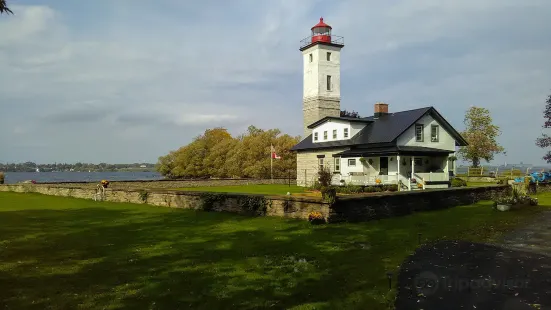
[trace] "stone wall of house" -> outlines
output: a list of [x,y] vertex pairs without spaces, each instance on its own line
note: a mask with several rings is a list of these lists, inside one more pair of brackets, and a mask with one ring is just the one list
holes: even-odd
[[[230,212],[244,214],[250,214],[247,208],[248,205],[262,203],[267,207],[264,215],[303,219],[307,219],[310,212],[317,211],[322,213],[326,219],[329,215],[330,205],[321,201],[322,199],[279,196],[270,196],[243,194],[229,194],[208,192],[174,191],[157,189],[147,191],[134,189],[130,190],[120,190],[108,188],[105,195],[105,201],[114,202],[123,202],[152,205],[156,206],[189,209],[204,210],[206,202],[210,204],[209,210],[223,212]],[[24,184],[11,184],[9,185],[0,185],[0,192],[7,191],[26,193],[38,193],[48,195],[87,199],[92,200],[95,195],[95,189],[86,187],[60,187],[56,185]]]
[[[134,181],[111,181],[109,187],[111,189],[174,189],[194,187],[232,186],[233,185],[254,185],[271,184],[296,185],[296,180],[293,175],[291,179],[283,178],[271,180],[272,179],[198,179],[176,180],[156,180]],[[96,188],[99,182],[56,182],[54,183],[39,183],[39,185],[44,185],[60,187]]]
[[296,184],[300,186],[312,186],[317,179],[318,167],[318,155],[325,155],[324,162],[324,166],[329,167],[331,171],[335,171],[334,163],[333,154],[339,153],[347,149],[345,148],[341,148],[337,149],[328,149],[316,150],[304,152],[297,152],[297,177]]
[[482,200],[492,199],[493,195],[504,193],[511,190],[510,185],[493,185],[481,187],[469,187],[402,192],[384,193],[367,196],[363,196],[359,195],[340,198],[337,200],[336,204],[332,206],[329,218],[329,222],[362,222],[377,219],[407,215],[416,212],[443,209],[464,205],[472,204]]

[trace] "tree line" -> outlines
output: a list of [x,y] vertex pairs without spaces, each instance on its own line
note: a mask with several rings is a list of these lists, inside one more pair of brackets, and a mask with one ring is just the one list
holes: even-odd
[[[195,137],[191,143],[160,157],[156,166],[157,171],[167,178],[269,178],[271,174],[271,161],[273,165],[273,174],[274,178],[296,177],[296,154],[289,150],[298,143],[300,138],[281,133],[279,129],[264,130],[250,125],[245,133],[233,138],[224,128],[207,129],[202,135]],[[271,148],[272,144],[276,153],[281,158],[271,160]]]

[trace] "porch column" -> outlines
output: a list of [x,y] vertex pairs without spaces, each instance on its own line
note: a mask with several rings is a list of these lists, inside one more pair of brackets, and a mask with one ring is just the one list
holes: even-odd
[[397,184],[399,184],[400,178],[400,157],[398,154],[396,158],[397,164]]
[[446,162],[444,170],[447,176],[447,179],[449,179],[449,154],[446,158],[445,156],[445,160]]
[[413,177],[414,173],[414,169],[415,163],[414,164],[415,160],[414,162],[415,157],[413,155],[411,158],[411,164],[412,170],[411,168],[412,173],[411,171],[412,176],[411,176],[413,179],[414,175]]

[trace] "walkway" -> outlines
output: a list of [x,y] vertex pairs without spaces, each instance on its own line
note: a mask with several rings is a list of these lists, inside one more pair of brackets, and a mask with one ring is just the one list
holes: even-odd
[[420,247],[403,265],[398,280],[398,294],[395,306],[398,310],[422,309],[426,310],[455,309],[484,309],[517,310],[551,309],[551,212],[546,212],[531,225],[510,234],[503,239],[503,245],[494,245],[456,241],[446,241]]

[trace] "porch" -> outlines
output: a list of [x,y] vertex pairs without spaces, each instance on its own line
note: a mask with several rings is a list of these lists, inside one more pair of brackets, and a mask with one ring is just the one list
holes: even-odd
[[374,185],[397,184],[400,190],[414,190],[430,188],[448,188],[451,171],[453,171],[453,163],[448,159],[452,151],[419,147],[393,147],[384,149],[354,149],[335,154],[335,162],[339,161],[340,169],[334,173],[332,184],[337,185],[347,184],[358,185]]

